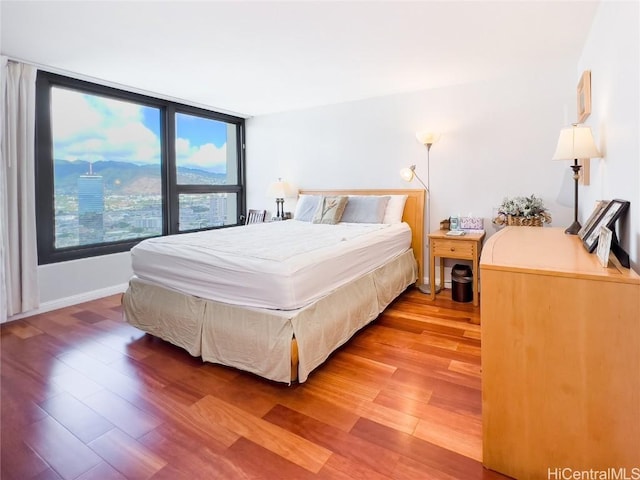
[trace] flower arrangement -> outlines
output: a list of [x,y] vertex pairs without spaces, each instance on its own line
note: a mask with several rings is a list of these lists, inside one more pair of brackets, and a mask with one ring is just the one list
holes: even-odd
[[499,225],[519,225],[542,226],[543,223],[551,223],[551,215],[545,207],[542,199],[532,194],[530,197],[523,196],[519,196],[511,198],[505,198],[499,207],[497,217],[493,219],[493,223]]

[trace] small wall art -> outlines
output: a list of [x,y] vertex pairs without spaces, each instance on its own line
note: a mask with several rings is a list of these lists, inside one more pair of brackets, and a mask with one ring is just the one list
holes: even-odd
[[583,123],[589,116],[591,112],[591,71],[587,70],[583,72],[577,87],[577,111],[578,123]]
[[[582,75],[577,86],[577,119],[578,123],[583,123],[589,116],[591,112],[591,71],[585,70]],[[579,164],[583,167],[581,173],[579,180],[579,184],[590,185],[590,159],[579,159]]]

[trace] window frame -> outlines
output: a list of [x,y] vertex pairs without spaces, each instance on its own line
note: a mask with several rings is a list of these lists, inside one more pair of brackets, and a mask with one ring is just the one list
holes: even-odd
[[[38,264],[42,265],[127,251],[147,237],[121,241],[61,248],[55,248],[55,204],[53,142],[51,124],[51,87],[66,88],[84,93],[117,99],[159,109],[160,115],[162,222],[162,236],[197,231],[224,228],[241,224],[246,207],[245,164],[245,119],[236,116],[86,81],[49,72],[38,71],[36,82],[36,108],[35,157],[36,209]],[[183,113],[235,125],[236,131],[237,171],[237,185],[177,185],[175,141],[175,113]],[[179,231],[179,194],[236,193],[236,223],[193,230]]]

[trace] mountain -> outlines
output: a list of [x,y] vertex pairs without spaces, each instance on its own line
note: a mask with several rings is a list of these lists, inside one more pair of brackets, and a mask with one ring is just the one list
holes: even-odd
[[[110,161],[96,161],[91,166],[93,174],[102,176],[105,194],[161,194],[161,177],[158,165],[138,165],[126,162]],[[79,176],[88,174],[90,167],[89,162],[83,161],[71,161],[54,159],[54,173],[56,193],[71,195],[77,194],[77,184]],[[193,168],[178,167],[178,177],[183,184],[225,184],[226,175]]]

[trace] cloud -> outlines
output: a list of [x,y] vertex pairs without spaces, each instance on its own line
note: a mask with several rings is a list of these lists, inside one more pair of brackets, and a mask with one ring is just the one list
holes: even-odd
[[[132,103],[78,92],[55,87],[52,91],[52,127],[54,142],[54,155],[55,159],[95,161],[121,161],[139,163],[154,163],[159,165],[161,156],[161,142],[157,134],[145,124],[145,108],[152,108]],[[225,172],[227,163],[226,143],[219,148],[212,142],[194,146],[188,138],[177,138],[175,143],[177,164],[181,166],[195,167],[214,172]]]
[[105,148],[123,149],[131,153],[131,159],[136,162],[146,163],[155,162],[160,160],[160,142],[158,137],[149,129],[141,123],[131,123],[127,125],[115,126],[106,130],[105,135]]
[[55,87],[52,91],[52,129],[54,141],[54,156],[59,159],[96,161],[107,160],[128,161],[138,163],[159,163],[161,149],[159,137],[144,124],[143,106],[132,103],[90,95]]
[[190,156],[191,152],[190,141],[187,139],[181,138],[177,138],[175,144],[176,151],[176,155],[179,163]]
[[86,100],[85,96],[69,90],[60,88],[53,88],[51,96],[52,106],[52,131],[54,139],[59,139],[63,141],[79,136],[80,132],[89,132],[94,131],[100,127],[103,119],[99,112],[92,108]]
[[200,146],[191,146],[189,139],[179,138],[176,141],[176,146],[177,162],[178,166],[199,167],[206,170],[221,173],[226,172],[227,158],[226,145],[219,148],[212,143],[207,143]]

